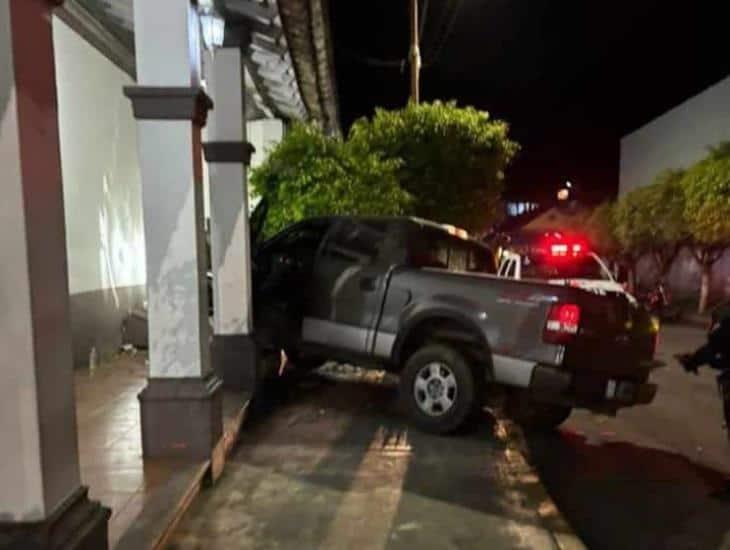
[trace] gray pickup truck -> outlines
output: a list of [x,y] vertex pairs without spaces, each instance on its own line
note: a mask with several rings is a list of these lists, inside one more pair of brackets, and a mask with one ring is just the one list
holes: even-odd
[[649,382],[657,331],[648,315],[621,296],[600,296],[574,287],[562,287],[529,280],[513,280],[496,277],[493,253],[479,242],[461,237],[440,224],[412,218],[325,217],[301,221],[259,246],[254,251],[254,303],[256,334],[260,345],[271,350],[284,349],[293,364],[307,369],[330,359],[400,373],[400,396],[413,422],[421,429],[439,434],[455,431],[481,409],[487,388],[504,388],[507,398],[507,407],[516,420],[532,428],[555,428],[577,406],[613,415],[620,408],[652,401],[657,388]]

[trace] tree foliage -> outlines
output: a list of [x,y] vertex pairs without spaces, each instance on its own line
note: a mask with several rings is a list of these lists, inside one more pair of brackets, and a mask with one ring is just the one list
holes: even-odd
[[378,110],[371,120],[361,119],[354,124],[346,141],[330,137],[311,125],[295,124],[263,164],[251,174],[253,193],[268,200],[269,208],[266,230],[268,234],[305,217],[329,214],[415,215],[463,227],[476,232],[486,229],[498,220],[504,170],[518,149],[517,144],[509,139],[507,123],[489,118],[489,114],[472,108],[458,108],[455,103],[436,102],[432,104],[410,104],[404,109],[392,111]]
[[616,205],[612,202],[605,202],[594,209],[587,218],[583,229],[591,245],[600,255],[613,260],[619,260],[622,254],[622,249],[616,234],[615,211]]
[[296,221],[312,216],[345,214],[354,215],[399,215],[407,212],[412,202],[410,195],[399,186],[397,178],[400,161],[396,159],[387,159],[377,152],[354,147],[350,144],[339,139],[327,136],[314,125],[294,124],[282,140],[270,153],[265,162],[251,173],[251,184],[255,194],[267,200],[269,209],[264,232],[269,236]]
[[366,150],[398,163],[398,179],[403,190],[414,198],[409,210],[415,215],[441,222],[454,224],[475,232],[483,231],[496,221],[499,214],[500,196],[503,189],[503,171],[518,150],[518,145],[508,138],[508,126],[505,122],[491,119],[489,114],[470,107],[460,109],[454,102],[410,105],[403,109],[391,111],[378,109],[372,119],[360,119],[351,128],[349,140],[358,150]]
[[684,216],[692,243],[693,252],[702,269],[702,284],[699,309],[703,313],[707,306],[712,266],[722,255],[730,243],[730,142],[726,142],[711,150],[707,157],[690,168],[682,180],[685,202]]
[[684,217],[685,211],[685,202],[682,183],[685,172],[677,170],[668,170],[659,174],[650,185],[636,189],[619,200],[614,210],[615,232],[619,244],[625,254],[636,257],[646,254],[652,254],[662,277],[666,274],[681,247],[686,241],[688,234]]
[[730,142],[726,142],[711,150],[709,155],[688,170],[682,182],[686,200],[684,214],[687,224],[687,228],[695,244],[700,247],[710,249],[725,249],[730,243]]

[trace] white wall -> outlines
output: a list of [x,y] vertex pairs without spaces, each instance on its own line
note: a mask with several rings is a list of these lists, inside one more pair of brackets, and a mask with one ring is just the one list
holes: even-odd
[[66,222],[70,293],[74,294],[107,289],[111,289],[145,284],[145,260],[140,178],[136,140],[136,128],[129,100],[123,95],[122,87],[134,83],[129,77],[58,18],[54,17],[53,23],[59,110],[59,121]]
[[[282,121],[278,119],[263,119],[261,120],[249,121],[246,128],[247,136],[247,141],[255,147],[256,151],[252,156],[249,172],[259,166],[266,158],[273,147],[281,141],[284,131],[284,126]],[[210,215],[209,190],[209,180],[207,163],[204,163],[203,173],[204,181],[204,210],[206,221]],[[249,186],[249,210],[253,210],[258,202],[258,198],[253,195]],[[207,140],[207,134],[204,129],[203,141]]]
[[619,194],[650,183],[657,174],[666,169],[687,167],[707,154],[708,147],[725,140],[730,140],[730,76],[720,82],[669,111],[621,140],[620,177]]
[[277,119],[266,119],[248,122],[247,127],[247,140],[255,147],[256,151],[251,159],[251,168],[256,168],[265,160],[268,154],[273,147],[280,142],[283,136],[284,129],[282,121]]
[[[256,151],[252,156],[250,166],[252,170],[259,166],[264,162],[271,150],[282,140],[284,132],[284,126],[282,121],[277,119],[262,119],[264,120],[250,121],[247,125],[247,140],[255,147]],[[252,211],[256,206],[260,199],[254,195],[250,187],[249,190],[249,209]]]

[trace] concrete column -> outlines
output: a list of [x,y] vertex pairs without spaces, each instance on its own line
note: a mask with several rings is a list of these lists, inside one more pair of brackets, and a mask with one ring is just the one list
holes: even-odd
[[213,282],[214,334],[211,350],[215,369],[223,378],[226,387],[253,392],[256,379],[256,349],[252,336],[252,310],[250,241],[248,195],[246,174],[253,147],[246,141],[245,101],[245,75],[240,47],[229,47],[206,53],[206,81],[215,106],[209,121],[207,131],[209,141],[203,146],[209,166],[210,198],[210,233]]
[[138,141],[142,186],[146,249],[150,376],[147,387],[140,393],[143,451],[148,458],[166,456],[196,458],[210,457],[222,434],[220,381],[211,370],[209,352],[209,333],[203,214],[201,130],[212,103],[200,87],[200,27],[195,4],[189,0],[134,0],[134,15],[138,86],[126,88],[125,93],[130,97],[138,124]]
[[0,548],[107,548],[108,510],[88,500],[86,489],[80,485],[70,327],[66,249],[50,4],[45,0],[0,0],[0,161],[3,197],[0,201],[0,217],[3,227],[0,239],[0,350],[0,449]]

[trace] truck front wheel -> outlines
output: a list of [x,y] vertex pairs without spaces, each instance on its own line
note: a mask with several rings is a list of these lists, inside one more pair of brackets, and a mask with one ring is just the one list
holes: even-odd
[[424,431],[439,434],[454,432],[470,419],[477,410],[480,402],[473,368],[459,352],[449,346],[438,344],[431,344],[419,349],[407,361],[400,376],[400,393],[405,409],[415,425]]

